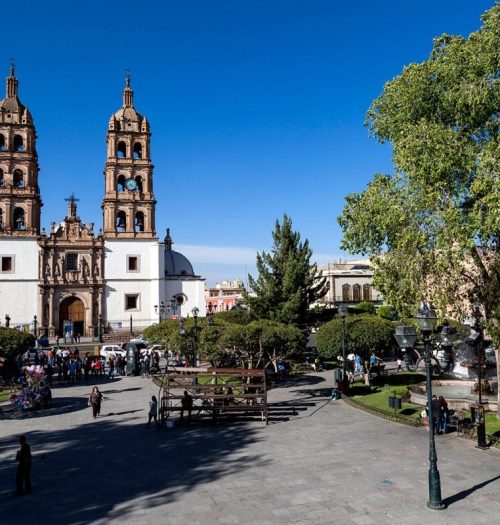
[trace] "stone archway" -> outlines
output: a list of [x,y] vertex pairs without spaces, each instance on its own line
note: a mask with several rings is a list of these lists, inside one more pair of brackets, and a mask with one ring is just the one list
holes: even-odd
[[68,297],[61,302],[59,309],[59,333],[64,336],[64,325],[65,321],[71,321],[73,324],[73,332],[83,335],[85,334],[85,309],[83,301],[77,297],[71,296],[73,297]]

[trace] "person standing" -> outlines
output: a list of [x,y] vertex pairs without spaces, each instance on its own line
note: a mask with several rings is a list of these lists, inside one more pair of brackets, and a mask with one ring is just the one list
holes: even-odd
[[441,414],[441,403],[440,399],[438,399],[436,395],[433,395],[431,404],[432,408],[432,414],[433,426],[434,434],[437,434],[439,429]]
[[21,435],[19,438],[20,448],[15,456],[18,463],[18,466],[16,474],[16,495],[27,495],[31,493],[31,466],[32,460],[30,447],[25,436]]
[[110,357],[108,363],[108,380],[114,379],[113,378],[115,366],[115,361],[113,357]]
[[443,396],[439,396],[440,408],[441,412],[440,413],[438,433],[443,434],[447,434],[447,429],[449,417],[449,410],[447,402]]
[[92,408],[93,418],[95,419],[100,416],[101,405],[104,398],[103,394],[99,390],[97,386],[94,386],[91,393],[89,397],[88,403]]
[[193,404],[193,397],[186,391],[184,391],[183,397],[181,400],[181,408],[180,419],[182,420],[184,415],[184,411],[188,411],[188,420],[191,421],[191,415]]
[[149,428],[152,419],[154,420],[155,426],[158,426],[157,416],[158,408],[158,402],[156,396],[153,395],[149,404],[150,407],[148,415],[148,421],[147,425]]

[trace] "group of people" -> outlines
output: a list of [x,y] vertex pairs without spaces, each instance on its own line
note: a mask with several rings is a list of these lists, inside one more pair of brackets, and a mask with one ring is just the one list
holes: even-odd
[[52,386],[53,382],[65,382],[74,384],[78,381],[82,379],[86,380],[106,377],[111,380],[115,374],[125,375],[126,371],[126,360],[123,356],[105,358],[104,356],[96,356],[92,355],[88,352],[82,357],[78,349],[62,348],[56,350],[52,348],[46,351],[35,352],[34,356],[30,356],[29,351],[24,354],[19,354],[16,360],[17,367],[20,374],[33,360],[33,364],[43,367],[49,386]]
[[[447,432],[450,412],[449,411],[448,404],[443,396],[432,395],[432,407],[433,429],[435,434],[446,434]],[[428,408],[426,407],[421,414],[423,425],[429,428],[429,419]]]

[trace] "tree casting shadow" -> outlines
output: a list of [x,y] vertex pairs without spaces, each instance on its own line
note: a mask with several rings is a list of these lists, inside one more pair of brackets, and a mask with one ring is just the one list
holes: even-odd
[[126,519],[131,513],[170,503],[200,484],[204,484],[220,479],[229,474],[262,465],[266,463],[259,455],[241,454],[245,447],[258,440],[257,434],[262,427],[255,424],[230,423],[207,426],[185,425],[177,426],[170,430],[146,428],[143,416],[133,416],[118,421],[105,418],[62,430],[28,432],[28,438],[33,452],[33,494],[29,497],[16,498],[11,495],[15,484],[15,453],[18,447],[17,434],[0,439],[0,498],[3,503],[2,513],[10,525],[24,525],[28,523],[38,523],[42,516],[45,523],[75,525]]

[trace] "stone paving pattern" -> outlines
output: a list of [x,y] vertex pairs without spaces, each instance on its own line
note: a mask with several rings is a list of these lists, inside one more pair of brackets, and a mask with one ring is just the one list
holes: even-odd
[[[450,507],[445,511],[429,511],[425,505],[428,494],[428,433],[423,429],[415,429],[383,420],[345,405],[342,401],[330,401],[331,373],[305,375],[269,392],[272,420],[267,427],[261,421],[180,424],[171,429],[146,428],[148,401],[158,390],[149,379],[133,377],[104,382],[100,386],[106,397],[102,418],[93,421],[86,399],[92,384],[54,388],[54,409],[23,417],[14,417],[0,408],[0,525],[62,524],[263,525],[306,524],[310,525],[455,524],[500,524],[500,450],[477,450],[472,443],[452,435],[437,437],[438,453],[443,497]],[[20,433],[27,434],[33,453],[33,495],[13,497],[16,464],[14,460]]]

